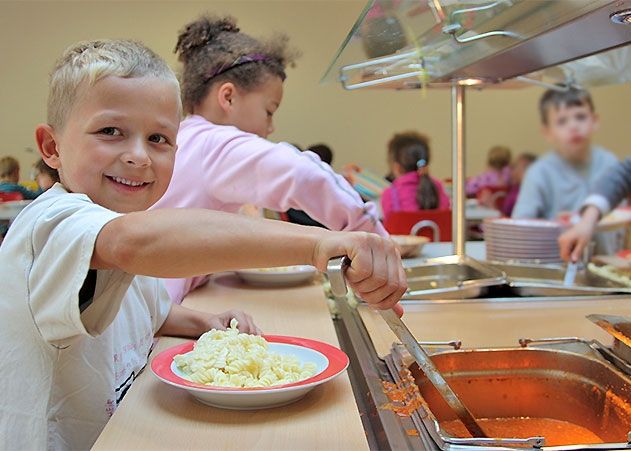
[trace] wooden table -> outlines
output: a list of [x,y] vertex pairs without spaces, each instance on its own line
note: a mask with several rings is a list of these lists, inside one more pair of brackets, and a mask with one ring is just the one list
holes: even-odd
[[[367,442],[347,374],[316,388],[301,400],[291,405],[274,409],[255,411],[233,411],[217,409],[200,404],[185,392],[162,383],[147,369],[137,379],[92,449],[100,450],[147,449],[191,450],[198,449],[242,450],[247,449],[270,450],[293,449],[336,449],[342,450],[368,449]],[[215,312],[238,308],[250,313],[264,332],[317,339],[339,346],[321,285],[317,284],[291,288],[276,289],[254,288],[243,285],[231,274],[215,275],[209,284],[190,294],[183,302],[186,307]],[[162,338],[153,354],[181,342],[180,338]]]

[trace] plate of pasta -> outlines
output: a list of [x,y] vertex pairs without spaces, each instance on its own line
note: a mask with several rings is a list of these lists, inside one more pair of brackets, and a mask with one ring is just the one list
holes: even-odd
[[236,271],[237,276],[242,280],[248,284],[256,286],[290,286],[302,284],[312,280],[317,271],[315,267],[308,265],[294,265],[291,266],[251,269]]
[[174,346],[159,353],[151,362],[151,370],[162,382],[185,390],[202,403],[215,407],[238,410],[253,410],[283,406],[301,399],[312,389],[338,376],[348,367],[349,357],[341,350],[324,342],[303,338],[271,335],[259,336],[240,333],[234,320],[226,331],[212,330],[202,335],[198,341],[190,341]]

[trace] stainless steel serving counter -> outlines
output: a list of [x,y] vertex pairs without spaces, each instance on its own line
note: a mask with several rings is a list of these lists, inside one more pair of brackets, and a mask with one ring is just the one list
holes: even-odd
[[[608,346],[612,343],[611,337],[584,316],[593,313],[631,315],[631,295],[609,295],[603,296],[541,297],[503,297],[462,300],[423,300],[403,302],[405,309],[404,321],[420,342],[446,342],[461,339],[463,348],[498,347],[516,347],[520,338],[579,337],[588,340],[597,340]],[[397,339],[378,314],[362,303],[356,307],[342,307],[336,324],[340,344],[352,358],[349,373],[371,449],[437,449],[429,445],[433,442],[425,430],[418,431],[410,418],[404,418],[382,408],[389,401],[382,390],[382,380],[393,380],[384,360]],[[450,243],[427,244],[420,259],[406,260],[406,266],[413,266],[424,259],[450,254],[452,250]],[[467,243],[467,254],[479,259],[484,259],[484,242]]]

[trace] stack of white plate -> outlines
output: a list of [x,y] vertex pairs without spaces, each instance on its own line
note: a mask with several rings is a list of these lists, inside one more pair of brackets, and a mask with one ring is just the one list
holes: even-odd
[[520,219],[502,218],[500,219],[492,219],[484,221],[484,235],[486,243],[487,260],[505,261],[512,260],[529,262],[552,263],[557,263],[561,261],[558,243],[558,239],[563,230],[563,225],[559,222],[535,219]]

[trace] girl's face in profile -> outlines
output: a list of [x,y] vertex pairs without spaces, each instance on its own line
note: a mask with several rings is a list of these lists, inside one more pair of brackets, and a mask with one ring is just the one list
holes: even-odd
[[279,107],[282,100],[283,92],[283,83],[280,77],[276,76],[268,76],[260,85],[253,89],[248,91],[237,88],[232,98],[231,107],[228,112],[228,122],[243,131],[255,134],[263,138],[267,138],[274,131],[273,116]]

